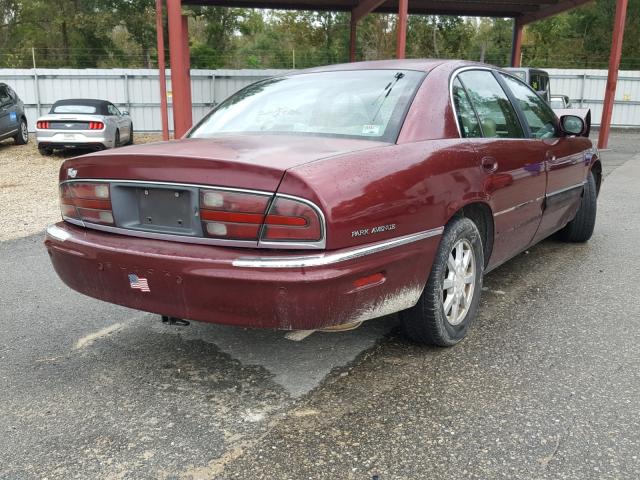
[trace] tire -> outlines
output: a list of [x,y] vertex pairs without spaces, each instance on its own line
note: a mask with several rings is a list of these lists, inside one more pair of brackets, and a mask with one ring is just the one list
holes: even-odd
[[573,220],[568,223],[563,229],[558,232],[558,237],[565,242],[574,242],[579,243],[588,241],[591,237],[593,233],[595,225],[597,210],[597,191],[595,179],[593,173],[590,171],[587,177],[587,181],[584,188],[580,206]]
[[22,118],[20,124],[19,130],[14,138],[15,144],[19,145],[23,145],[27,144],[29,139],[28,132],[28,128],[27,124],[26,119]]
[[46,156],[51,156],[53,153],[53,149],[46,147],[38,147],[38,150],[41,155]]
[[[484,268],[484,256],[481,236],[474,222],[464,217],[456,217],[446,226],[425,287],[421,296],[415,306],[400,313],[401,328],[404,336],[415,343],[443,346],[453,346],[465,337],[470,326],[476,317],[481,294]],[[454,317],[455,299],[455,292],[461,292],[466,300],[466,305],[460,313],[462,303],[458,301],[458,314]],[[471,252],[468,265],[473,267],[456,266],[457,272],[451,266],[450,255],[455,267],[457,258],[467,258],[467,252]],[[445,304],[450,297],[450,306],[445,314]],[[450,286],[445,293],[444,286],[445,278]],[[469,278],[468,282],[461,281],[462,275]],[[458,248],[463,248],[464,254],[460,256]]]
[[120,134],[119,130],[116,130],[114,141],[113,148],[116,148],[120,146]]
[[126,144],[127,145],[132,145],[134,142],[134,132],[133,125],[131,125],[130,130],[129,138]]

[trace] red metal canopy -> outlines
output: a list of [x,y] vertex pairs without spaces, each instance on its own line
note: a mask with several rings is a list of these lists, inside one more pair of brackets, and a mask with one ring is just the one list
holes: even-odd
[[[357,22],[370,12],[398,13],[396,58],[405,58],[407,19],[408,14],[450,15],[496,17],[510,17],[514,19],[514,33],[511,65],[519,67],[523,28],[526,24],[555,15],[587,3],[591,0],[499,0],[268,0],[166,0],[169,29],[169,41],[171,61],[174,124],[175,136],[180,137],[189,129],[192,123],[187,21],[181,14],[181,5],[188,5],[328,11],[351,11],[350,59],[354,62]],[[599,142],[600,149],[606,147],[620,59],[625,16],[628,0],[616,0],[616,18],[612,36],[612,51]],[[164,64],[164,52],[162,32],[159,28],[158,35],[159,64]],[[162,0],[156,0],[157,14],[161,22]],[[164,70],[161,68],[161,82],[164,86]],[[168,132],[163,129],[163,136],[168,139]]]
[[[536,2],[529,0],[410,0],[408,4],[408,13],[412,14],[511,17],[523,17],[526,23],[553,15],[586,3],[591,0],[544,0]],[[397,13],[399,9],[399,0],[370,1],[346,0],[183,0],[182,4],[254,8],[339,11],[348,11],[359,10],[364,13],[374,12],[383,13]]]

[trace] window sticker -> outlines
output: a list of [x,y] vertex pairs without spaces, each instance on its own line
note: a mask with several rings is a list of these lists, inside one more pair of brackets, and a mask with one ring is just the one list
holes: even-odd
[[15,122],[17,121],[17,116],[16,112],[10,112],[10,121]]
[[367,135],[378,136],[380,131],[380,125],[363,125],[362,132],[363,135]]

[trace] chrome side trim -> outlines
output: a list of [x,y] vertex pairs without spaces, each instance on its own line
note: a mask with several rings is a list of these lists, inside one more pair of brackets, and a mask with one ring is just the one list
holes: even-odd
[[582,187],[587,183],[587,181],[583,181],[582,183],[576,184],[572,186],[566,187],[562,189],[557,190],[553,192],[547,193],[545,196],[548,198],[553,196],[559,194],[575,189]]
[[171,234],[167,234],[103,225],[64,217],[65,221],[83,227],[101,231],[140,238],[146,238],[196,244],[251,248],[292,249],[320,250],[326,247],[326,219],[321,209],[312,202],[306,199],[291,195],[259,190],[225,187],[221,187],[213,185],[153,181],[108,179],[75,178],[60,182],[60,184],[89,182],[96,183],[124,184],[141,187],[154,185],[172,187],[185,187],[211,189],[252,194],[273,197],[273,201],[279,197],[291,199],[308,205],[318,214],[321,222],[321,240],[314,242],[293,242],[229,240]]
[[529,201],[518,204],[514,206],[498,212],[494,213],[494,217],[500,216],[500,215],[511,212],[517,209],[538,201],[551,197],[555,195],[559,194],[575,189],[582,187],[588,182],[584,181],[581,183],[558,190],[550,193],[546,193],[544,197],[538,197]]
[[365,246],[337,252],[318,255],[309,255],[293,257],[240,257],[232,262],[232,266],[243,268],[302,268],[324,266],[339,263],[369,255],[439,235],[443,233],[445,227],[440,227],[376,243],[365,245]]
[[[253,241],[231,240],[215,239],[202,237],[198,237],[141,231],[85,222],[81,224],[75,219],[64,219],[70,223],[90,229],[100,231],[127,236],[131,237],[170,241],[192,244],[253,248],[257,248],[257,242]],[[294,248],[290,247],[282,246],[281,248]]]
[[533,199],[516,205],[514,206],[498,212],[494,213],[494,217],[495,217],[514,211],[519,208],[521,208],[537,201],[541,201],[542,197],[538,197],[537,199]]
[[68,240],[72,235],[68,232],[60,228],[55,225],[49,225],[46,230],[46,234],[62,242]]

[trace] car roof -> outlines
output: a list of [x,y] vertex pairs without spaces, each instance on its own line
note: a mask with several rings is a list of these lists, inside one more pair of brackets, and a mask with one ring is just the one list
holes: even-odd
[[105,107],[111,104],[111,102],[105,100],[95,99],[62,99],[64,100],[59,100],[54,103],[54,106],[61,105],[82,105],[98,107]]
[[504,67],[503,69],[507,71],[517,72],[517,71],[533,73],[539,74],[543,74],[548,76],[548,72],[542,69],[530,67]]
[[105,100],[95,99],[63,99],[55,102],[50,109],[50,113],[53,114],[56,107],[66,105],[75,105],[88,106],[95,107],[95,114],[102,115],[109,115],[108,106],[113,104],[110,102]]
[[356,62],[339,64],[316,67],[298,71],[291,73],[307,73],[360,70],[374,70],[378,69],[383,70],[389,69],[396,70],[413,70],[417,71],[428,72],[441,65],[446,64],[464,66],[483,66],[493,68],[499,68],[494,66],[470,61],[442,59],[393,59],[389,60],[383,60]]

